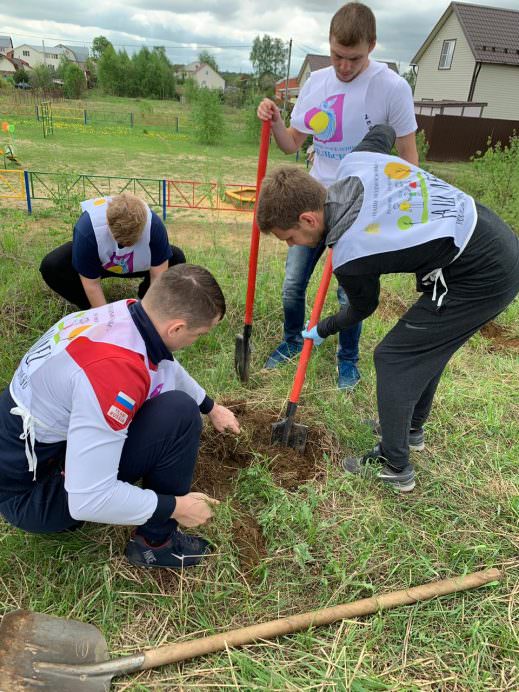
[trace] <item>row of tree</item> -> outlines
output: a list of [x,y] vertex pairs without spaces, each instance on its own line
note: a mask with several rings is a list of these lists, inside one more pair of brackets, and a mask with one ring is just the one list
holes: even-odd
[[[110,42],[102,37],[98,37],[96,45],[94,41],[93,50],[96,61],[96,75],[98,84],[104,92],[119,96],[159,98],[163,99],[175,96],[176,86],[172,65],[166,55],[164,47],[155,47],[151,50],[144,47],[130,57],[125,50],[116,51]],[[99,48],[99,39],[104,39],[104,43]]]

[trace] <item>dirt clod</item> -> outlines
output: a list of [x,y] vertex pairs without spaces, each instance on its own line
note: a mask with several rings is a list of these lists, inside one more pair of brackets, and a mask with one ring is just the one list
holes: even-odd
[[299,485],[314,479],[322,473],[317,466],[325,451],[330,452],[330,443],[326,431],[314,428],[309,429],[308,439],[304,453],[298,452],[294,449],[270,445],[271,424],[278,420],[277,413],[252,408],[243,402],[231,402],[226,404],[239,419],[242,430],[241,436],[216,434],[209,425],[203,431],[195,479],[196,489],[200,490],[220,499],[224,498],[233,490],[235,477],[241,469],[247,468],[257,460],[258,456],[269,460],[269,468],[277,484],[288,490],[295,490]]
[[482,327],[480,331],[483,336],[491,342],[489,346],[490,350],[495,351],[506,351],[519,352],[519,338],[515,338],[511,336],[511,330],[493,321],[491,321]]

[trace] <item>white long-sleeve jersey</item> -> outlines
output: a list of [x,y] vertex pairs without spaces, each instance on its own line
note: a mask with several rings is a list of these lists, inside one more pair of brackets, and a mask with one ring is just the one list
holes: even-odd
[[[24,356],[11,382],[10,392],[17,405],[13,412],[23,416],[26,436],[43,443],[67,441],[65,464],[65,488],[68,494],[69,510],[74,519],[113,524],[138,525],[145,523],[156,510],[158,499],[154,491],[137,487],[117,479],[120,458],[129,425],[136,413],[146,400],[166,391],[179,390],[186,392],[200,405],[205,397],[205,391],[182,367],[176,360],[161,360],[157,367],[149,360],[144,341],[133,321],[128,309],[129,301],[119,302],[69,315],[52,327]],[[30,446],[26,445],[30,470],[35,470],[36,460]]]

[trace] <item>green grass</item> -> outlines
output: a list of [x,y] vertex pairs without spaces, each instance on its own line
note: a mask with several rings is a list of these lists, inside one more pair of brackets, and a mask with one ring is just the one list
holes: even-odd
[[[121,690],[183,689],[300,690],[515,690],[519,688],[518,578],[519,574],[519,401],[517,395],[517,353],[492,349],[492,342],[477,334],[452,360],[440,384],[427,433],[427,451],[413,456],[417,471],[417,489],[405,499],[375,484],[343,476],[332,452],[324,447],[317,480],[288,491],[278,485],[264,457],[242,472],[215,519],[205,530],[218,549],[202,568],[180,575],[160,570],[152,572],[131,568],[121,556],[129,533],[126,528],[90,525],[68,536],[35,536],[0,524],[0,605],[2,613],[21,607],[92,622],[104,632],[114,656],[329,605],[493,566],[504,569],[503,582],[478,590],[330,626],[117,680],[114,687]],[[250,217],[229,218],[201,212],[173,213],[168,223],[171,239],[183,247],[190,261],[206,265],[220,281],[228,302],[228,316],[215,331],[178,356],[182,363],[214,397],[243,398],[256,408],[283,411],[295,371],[295,363],[267,375],[259,370],[281,333],[282,314],[280,297],[285,249],[271,238],[262,238],[253,336],[254,348],[249,386],[239,384],[233,370],[234,336],[241,331],[245,297]],[[48,326],[61,317],[67,306],[44,289],[37,267],[44,253],[68,237],[76,210],[36,204],[33,218],[5,203],[0,213],[0,327],[3,339],[0,363],[0,386],[6,386],[22,354]],[[78,160],[90,171],[133,175],[166,169],[184,174],[218,176],[225,157],[230,181],[255,178],[255,148],[229,139],[219,148],[203,148],[188,140],[157,143],[144,137],[57,131],[53,142],[40,141],[37,131],[19,127],[24,156],[46,171],[53,165],[71,170]],[[361,344],[362,382],[351,396],[335,390],[334,341],[330,339],[312,356],[298,417],[314,427],[323,426],[335,434],[343,453],[364,452],[374,440],[362,420],[375,415],[375,376],[372,361],[373,348],[397,319],[391,306],[411,303],[415,294],[410,276],[384,277],[385,305],[365,323]],[[253,573],[243,574],[231,524],[236,506],[256,517],[265,541],[266,554]],[[519,305],[516,301],[498,320],[511,331],[517,330]],[[111,299],[123,298],[129,285],[115,282],[108,289]],[[317,271],[308,294],[313,297],[319,277]],[[327,300],[328,311],[335,309],[333,294]]]

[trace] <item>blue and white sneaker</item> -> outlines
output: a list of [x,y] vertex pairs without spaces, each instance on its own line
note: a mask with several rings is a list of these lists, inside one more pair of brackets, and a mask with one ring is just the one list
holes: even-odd
[[271,354],[266,361],[264,365],[264,369],[273,369],[280,365],[288,362],[300,353],[303,347],[303,343],[298,343],[283,341]]
[[351,361],[343,360],[339,360],[337,365],[338,375],[338,383],[337,385],[339,390],[351,390],[359,383],[361,376],[355,364]]
[[210,552],[211,548],[209,542],[202,538],[185,534],[177,528],[163,544],[157,546],[149,544],[144,537],[134,532],[130,538],[125,551],[126,557],[131,564],[144,567],[162,567],[176,569],[182,569],[196,565]]

